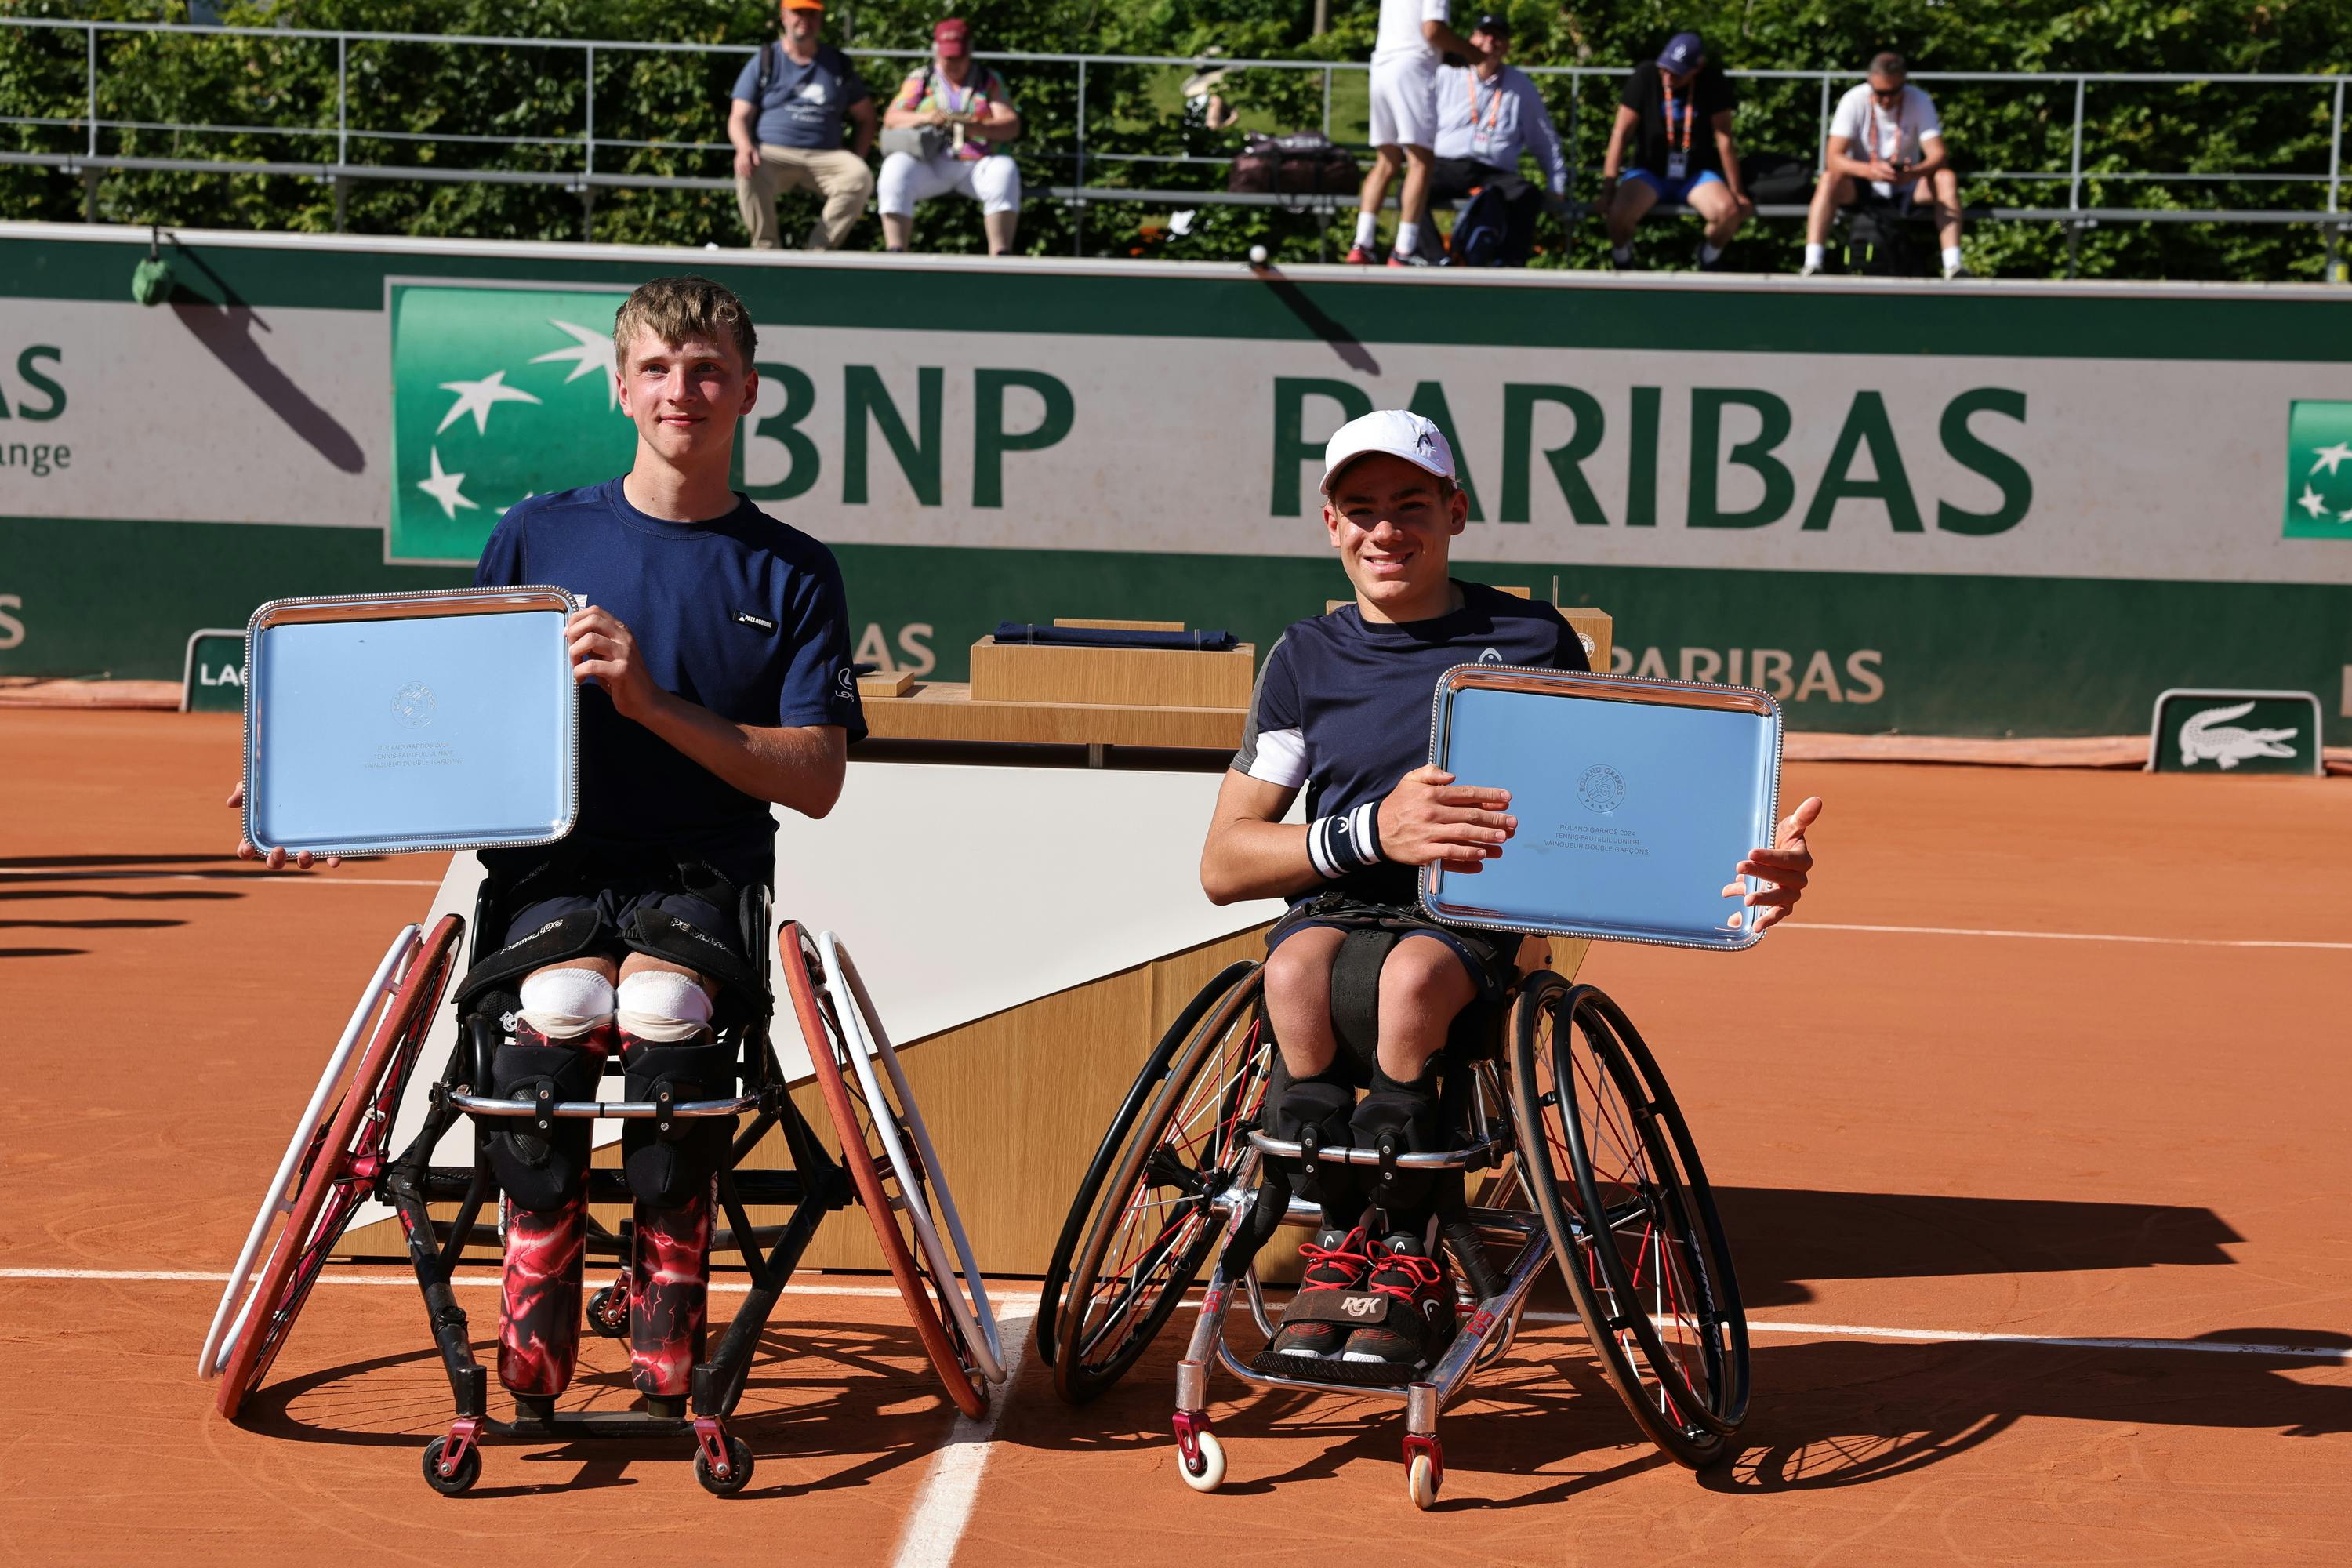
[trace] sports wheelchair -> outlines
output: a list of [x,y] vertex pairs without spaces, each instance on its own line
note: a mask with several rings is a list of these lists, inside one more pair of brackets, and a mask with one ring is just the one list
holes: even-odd
[[[1181,1011],[1143,1066],[1083,1177],[1042,1288],[1036,1341],[1065,1401],[1089,1402],[1126,1374],[1178,1310],[1203,1265],[1215,1257],[1176,1379],[1174,1426],[1183,1480],[1197,1491],[1214,1491],[1226,1477],[1226,1457],[1208,1421],[1206,1386],[1212,1363],[1253,1385],[1385,1396],[1405,1404],[1408,1492],[1417,1508],[1433,1507],[1444,1476],[1436,1417],[1470,1378],[1507,1353],[1540,1274],[1556,1262],[1605,1374],[1645,1435],[1675,1460],[1696,1469],[1729,1457],[1748,1405],[1749,1359],[1746,1321],[1716,1205],[1685,1122],[1653,1056],[1621,1008],[1599,990],[1539,967],[1524,973],[1501,1005],[1474,1005],[1458,1019],[1441,1057],[1440,1124],[1458,1133],[1459,1147],[1434,1152],[1402,1152],[1385,1134],[1376,1148],[1304,1147],[1268,1136],[1262,1117],[1279,1062],[1262,1005],[1263,964],[1240,961],[1218,974]],[[1296,1364],[1297,1357],[1237,1357],[1223,1331],[1237,1289],[1263,1337],[1274,1335],[1255,1259],[1279,1226],[1318,1226],[1320,1207],[1292,1195],[1292,1179],[1319,1161],[1365,1168],[1372,1197],[1401,1171],[1433,1172],[1440,1233],[1456,1279],[1457,1331],[1434,1363],[1412,1382],[1370,1384],[1349,1375],[1363,1363]],[[1342,1028],[1343,1052],[1368,1053],[1369,1043]]]
[[[751,888],[738,910],[747,952],[761,953],[773,931],[795,1019],[841,1152],[834,1155],[796,1106],[769,1027],[774,1000],[762,973],[757,1005],[719,1037],[734,1047],[737,1094],[698,1101],[498,1100],[484,1093],[502,1025],[486,1012],[463,1015],[414,1135],[394,1153],[395,1121],[455,966],[466,921],[457,914],[399,932],[369,982],[298,1122],[222,1296],[200,1354],[200,1373],[220,1378],[216,1407],[230,1419],[264,1379],[345,1230],[366,1201],[387,1204],[397,1215],[455,1405],[455,1420],[423,1452],[424,1479],[444,1496],[466,1492],[479,1479],[483,1440],[692,1437],[697,1481],[719,1497],[741,1491],[753,1471],[750,1446],[729,1430],[761,1332],[821,1220],[855,1204],[863,1207],[924,1351],[958,1410],[976,1418],[1005,1373],[1005,1357],[974,1258],[923,1121],[853,959],[834,935],[772,922],[766,889]],[[738,1253],[750,1286],[713,1355],[697,1344],[688,1416],[632,1412],[488,1415],[486,1370],[476,1359],[452,1279],[469,1242],[496,1247],[503,1236],[503,1199],[488,1152],[488,1131],[523,1119],[544,1134],[561,1119],[648,1120],[667,1138],[702,1118],[745,1117],[713,1179],[719,1215],[710,1247]],[[634,1237],[604,1227],[591,1213],[586,1255],[619,1259],[619,1279],[587,1300],[585,1326],[606,1338],[626,1335]],[[505,929],[487,883],[475,906],[475,962]],[[595,1166],[587,1174],[591,1203],[630,1203],[624,1172]],[[470,1164],[433,1164],[436,1151],[462,1119],[472,1125]],[[776,1169],[745,1163],[771,1128],[781,1133],[789,1159]],[[789,1206],[782,1226],[754,1225],[751,1205]],[[436,1218],[431,1205],[456,1205],[454,1217]]]

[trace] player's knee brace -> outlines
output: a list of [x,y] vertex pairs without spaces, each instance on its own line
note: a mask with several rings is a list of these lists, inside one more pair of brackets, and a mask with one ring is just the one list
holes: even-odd
[[[613,1041],[614,987],[600,973],[585,969],[558,969],[532,973],[520,986],[513,1037],[501,1043],[493,1055],[491,1091],[499,1098],[555,1102],[593,1100]],[[588,1163],[591,1123],[584,1120],[551,1121],[545,1125],[508,1118],[513,1124],[489,1137],[492,1167],[508,1196],[519,1208],[538,1213],[567,1206],[582,1191]]]
[[[1320,1074],[1289,1082],[1267,1111],[1268,1131],[1278,1140],[1322,1147],[1346,1147],[1351,1143],[1350,1116],[1355,1098],[1354,1089],[1343,1068],[1336,1064]],[[1293,1186],[1299,1195],[1332,1210],[1360,1206],[1360,1186],[1353,1168],[1338,1163],[1303,1159]]]
[[[1351,1139],[1358,1147],[1379,1148],[1383,1139],[1391,1140],[1398,1152],[1439,1152],[1437,1089],[1434,1074],[1425,1068],[1422,1079],[1411,1083],[1399,1082],[1376,1067],[1367,1093],[1354,1108],[1350,1122]],[[1390,1167],[1379,1171],[1363,1170],[1366,1197],[1374,1205],[1392,1211],[1412,1211],[1426,1204],[1437,1173]]]
[[[696,982],[681,974],[667,971],[641,973],[624,978],[617,994],[619,1035],[630,1100],[654,1100],[666,1091],[673,1103],[722,1097],[730,1090],[734,1064],[731,1050],[712,1037],[710,999]],[[631,1120],[624,1128],[624,1168],[632,1193],[640,1202],[664,1207],[676,1206],[703,1194],[725,1157],[735,1125],[733,1118],[674,1120],[666,1131],[656,1121]]]

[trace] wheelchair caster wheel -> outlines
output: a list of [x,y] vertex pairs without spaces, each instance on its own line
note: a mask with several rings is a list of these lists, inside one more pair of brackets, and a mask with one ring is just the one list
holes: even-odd
[[607,1286],[599,1289],[591,1295],[584,1309],[587,1326],[599,1336],[613,1339],[625,1339],[629,1332],[629,1305],[625,1294],[616,1295],[615,1287]]
[[1408,1492],[1416,1509],[1425,1511],[1434,1507],[1444,1479],[1442,1450],[1436,1437],[1408,1435],[1403,1441],[1403,1451],[1407,1465]]
[[723,1479],[718,1475],[707,1452],[698,1451],[694,1463],[695,1476],[699,1485],[713,1495],[722,1497],[732,1496],[743,1490],[751,1477],[754,1463],[748,1444],[742,1439],[730,1436],[724,1440],[729,1473]]
[[1179,1414],[1175,1423],[1179,1444],[1179,1472],[1187,1486],[1199,1492],[1213,1492],[1221,1487],[1227,1474],[1227,1460],[1220,1440],[1208,1428],[1204,1418]]
[[449,1440],[446,1436],[433,1439],[423,1451],[422,1467],[425,1479],[433,1489],[444,1496],[458,1496],[469,1490],[479,1479],[482,1468],[478,1450],[469,1444],[461,1452],[451,1474],[444,1475],[442,1462]]

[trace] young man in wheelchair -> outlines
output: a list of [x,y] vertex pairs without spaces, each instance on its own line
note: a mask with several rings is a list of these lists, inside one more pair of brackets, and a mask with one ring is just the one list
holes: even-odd
[[[638,432],[628,473],[582,489],[530,497],[507,509],[481,554],[476,585],[557,584],[585,602],[567,626],[579,695],[579,812],[574,832],[553,846],[483,853],[499,941],[457,986],[459,1013],[499,1020],[490,1092],[507,1099],[593,1100],[609,1060],[618,1058],[630,1100],[719,1099],[731,1092],[735,1063],[722,1035],[763,1005],[762,952],[745,951],[741,898],[772,880],[772,802],[822,818],[842,788],[847,743],[863,736],[841,574],[825,546],[763,513],[729,485],[736,424],[755,405],[754,329],[740,300],[709,279],[656,279],[630,294],[614,324],[618,401]],[[498,1375],[525,1415],[545,1416],[573,1374],[580,1330],[591,1122],[566,1119],[549,1130],[489,1132],[490,1160],[509,1203]],[[624,1170],[634,1198],[635,1248],[628,1301],[633,1378],[652,1414],[682,1415],[702,1345],[715,1173],[729,1153],[733,1119],[679,1120],[668,1135],[641,1119],[625,1123]]]
[[[1430,922],[1416,906],[1419,868],[1434,863],[1465,874],[1502,855],[1517,826],[1507,793],[1425,766],[1433,689],[1444,669],[1475,661],[1586,670],[1581,639],[1553,607],[1448,575],[1449,544],[1468,521],[1447,438],[1425,417],[1387,409],[1343,426],[1326,448],[1323,521],[1354,590],[1355,603],[1292,626],[1267,654],[1241,747],[1223,784],[1201,863],[1203,889],[1215,902],[1282,896],[1292,907],[1269,934],[1264,1005],[1281,1058],[1265,1102],[1267,1131],[1284,1142],[1433,1153],[1451,1145],[1440,1121],[1436,1062],[1458,1016],[1474,1004],[1498,1005],[1517,978],[1517,939]],[[1269,1352],[1299,1358],[1302,1376],[1337,1361],[1393,1371],[1400,1383],[1435,1360],[1455,1331],[1454,1292],[1439,1235],[1434,1173],[1395,1172],[1377,1209],[1355,1167],[1322,1161],[1295,1188],[1323,1209],[1322,1228],[1301,1250],[1307,1267]],[[1783,825],[1778,847],[1755,849],[1732,873],[1764,879],[1751,893],[1736,879],[1724,891],[1760,909],[1759,927],[1784,918],[1802,893],[1812,862],[1804,837],[1822,803],[1809,798]],[[1389,939],[1349,950],[1375,957],[1378,969],[1341,953],[1350,933],[1372,929]],[[1300,788],[1307,790],[1307,826],[1283,823]]]

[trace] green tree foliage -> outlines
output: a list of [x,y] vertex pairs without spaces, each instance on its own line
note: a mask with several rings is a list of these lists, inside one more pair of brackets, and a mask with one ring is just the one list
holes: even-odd
[[[278,37],[99,34],[98,147],[118,156],[376,165],[417,171],[404,179],[350,181],[341,193],[340,225],[350,232],[730,246],[741,243],[724,143],[725,99],[751,48],[773,34],[772,11],[750,0],[271,0],[215,6],[221,21],[274,29]],[[1622,72],[1682,26],[1703,30],[1716,57],[1732,68],[1857,69],[1879,47],[1902,49],[1917,70],[2325,74],[2345,69],[2352,0],[2013,0],[1999,6],[1936,0],[1704,0],[1570,4],[1500,0],[1515,23],[1517,64],[1581,67],[1603,74],[1541,79],[1558,122],[1572,141],[1580,196],[1592,196]],[[1179,236],[1163,204],[1066,205],[1044,195],[1054,185],[1219,189],[1240,137],[1183,125],[1181,67],[1090,64],[1085,68],[1086,165],[1078,164],[1079,67],[1066,61],[1003,67],[1024,116],[1023,247],[1036,253],[1231,258],[1261,242],[1297,260],[1315,258],[1322,237],[1307,215],[1208,207]],[[2326,206],[2334,84],[2092,83],[2085,92],[2079,194],[2083,206],[2315,211]],[[958,0],[982,48],[1356,63],[1369,55],[1376,0],[1332,0],[1330,31],[1312,37],[1313,0]],[[82,175],[0,165],[0,210],[16,216],[327,231],[339,223],[338,191],[303,172],[230,175],[134,170]],[[2063,208],[2073,189],[2074,85],[2053,74],[2035,82],[1932,82],[1970,205]],[[2116,224],[2073,237],[2083,276],[2274,279],[2320,277],[2326,242],[2310,225]],[[70,153],[89,145],[83,32],[10,27],[0,42],[0,147]],[[1220,89],[1256,132],[1331,126],[1336,140],[1360,142],[1365,133],[1363,77],[1355,71],[1233,69]],[[1819,145],[1823,95],[1811,81],[1747,81],[1736,126],[1742,149],[1812,156]],[[829,19],[835,43],[919,51],[946,0],[839,0]],[[1978,269],[2039,278],[2068,269],[2070,234],[2056,224],[1981,222],[1970,243]],[[581,170],[592,83],[599,173],[713,180],[711,189],[645,191],[451,181],[452,171],[564,174]],[[16,0],[13,16],[184,22],[187,6],[161,0]],[[918,246],[962,252],[983,248],[973,205],[941,201],[920,209]],[[1800,236],[1789,223],[1753,224],[1736,245],[1735,266],[1785,268]],[[1601,253],[1596,223],[1548,226],[1540,266],[1593,266]],[[550,40],[464,47],[290,37],[300,27]],[[919,62],[864,55],[857,63],[880,96]],[[582,39],[715,47],[709,52],[579,47]],[[1666,227],[1648,238],[1653,255],[1676,254],[1692,235]],[[801,198],[789,198],[788,233],[814,216]],[[174,122],[229,128],[199,133],[162,128]],[[870,220],[851,243],[879,245]]]

